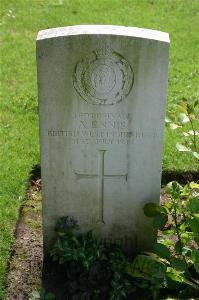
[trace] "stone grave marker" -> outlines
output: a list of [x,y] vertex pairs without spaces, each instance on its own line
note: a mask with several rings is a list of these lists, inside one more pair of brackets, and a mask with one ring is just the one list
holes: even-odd
[[55,223],[59,216],[72,216],[77,219],[83,231],[93,229],[96,235],[106,243],[116,243],[134,251],[149,250],[154,241],[151,220],[144,216],[142,207],[148,202],[159,202],[160,192],[163,133],[165,113],[169,45],[169,37],[167,33],[152,30],[118,26],[83,25],[43,30],[38,33],[37,43],[38,84],[40,119],[41,168],[42,175],[44,246],[46,252],[53,240]]

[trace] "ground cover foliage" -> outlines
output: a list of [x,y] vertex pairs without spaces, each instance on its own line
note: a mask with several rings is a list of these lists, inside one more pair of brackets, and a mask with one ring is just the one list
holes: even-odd
[[[189,183],[183,187],[176,182],[172,182],[168,184],[166,189],[171,201],[166,202],[161,206],[152,202],[145,205],[143,209],[146,216],[153,219],[153,227],[155,231],[159,229],[159,238],[152,252],[143,252],[133,257],[125,255],[122,249],[118,246],[112,244],[107,245],[102,243],[94,237],[92,231],[83,234],[79,232],[79,227],[75,219],[67,216],[59,219],[56,225],[55,230],[57,234],[57,239],[49,254],[50,255],[49,264],[51,265],[53,277],[53,282],[46,294],[42,291],[41,297],[38,293],[38,299],[84,299],[90,300],[107,299],[111,300],[134,299],[170,299],[168,298],[185,299],[199,297],[199,184],[193,182]],[[56,284],[59,289],[58,293],[59,297],[56,298]],[[37,296],[34,293],[32,299]]]
[[[41,29],[78,24],[112,24],[150,28],[169,32],[171,40],[167,112],[173,112],[178,111],[179,102],[186,100],[191,103],[198,99],[198,84],[197,80],[198,70],[197,60],[198,50],[197,37],[198,19],[198,11],[199,5],[198,0],[165,0],[124,0],[97,1],[91,0],[76,0],[72,1],[64,0],[39,0],[35,1],[23,0],[2,0],[0,9],[2,37],[1,54],[1,75],[0,126],[1,137],[0,150],[1,162],[0,183],[0,298],[4,300],[4,281],[7,262],[13,241],[13,234],[18,216],[18,209],[22,200],[25,196],[27,180],[32,165],[39,163],[38,121],[36,78],[35,49],[35,40],[37,32]],[[167,170],[198,170],[196,158],[188,152],[179,153],[176,147],[176,142],[182,143],[183,132],[191,130],[189,122],[186,127],[173,130],[168,126],[165,132],[165,146],[163,166]],[[197,121],[193,120],[197,128]]]

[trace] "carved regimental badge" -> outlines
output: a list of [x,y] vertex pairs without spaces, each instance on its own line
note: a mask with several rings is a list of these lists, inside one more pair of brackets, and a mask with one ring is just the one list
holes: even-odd
[[101,50],[93,51],[90,56],[85,58],[78,62],[75,68],[73,82],[75,88],[79,95],[87,102],[92,104],[105,105],[112,105],[121,101],[129,94],[133,85],[134,77],[132,68],[125,58],[110,49]]

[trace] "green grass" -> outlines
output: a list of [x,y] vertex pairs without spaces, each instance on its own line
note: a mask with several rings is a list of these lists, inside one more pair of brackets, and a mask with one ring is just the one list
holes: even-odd
[[[13,233],[18,215],[18,209],[25,194],[28,175],[32,165],[39,163],[38,119],[37,110],[37,99],[35,53],[35,40],[37,33],[40,29],[78,24],[114,24],[150,28],[169,32],[171,40],[168,99],[168,109],[172,110],[182,98],[194,99],[198,98],[198,91],[197,72],[198,68],[197,61],[199,50],[197,31],[199,27],[198,21],[199,1],[195,0],[94,0],[42,0],[1,0],[1,24],[2,34],[1,57],[1,75],[0,130],[1,139],[0,150],[0,183],[0,299],[4,299],[4,290],[3,286],[7,261],[13,240]],[[198,169],[195,159],[188,154],[179,154],[175,148],[175,144],[179,138],[176,133],[166,129],[166,135],[163,168],[168,169],[179,170]],[[60,1],[64,5],[57,5]]]

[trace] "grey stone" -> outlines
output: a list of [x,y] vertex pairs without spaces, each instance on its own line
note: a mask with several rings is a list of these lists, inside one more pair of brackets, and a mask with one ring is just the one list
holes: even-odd
[[78,221],[83,232],[92,229],[96,235],[106,243],[117,243],[136,252],[140,250],[150,250],[155,238],[151,224],[151,220],[144,216],[143,209],[144,204],[148,202],[159,202],[160,193],[162,148],[166,97],[169,44],[169,37],[167,33],[152,30],[117,26],[84,25],[44,30],[39,32],[37,39],[38,84],[40,116],[41,167],[42,173],[44,243],[46,251],[52,242],[54,235],[54,226],[58,216],[74,216]]

